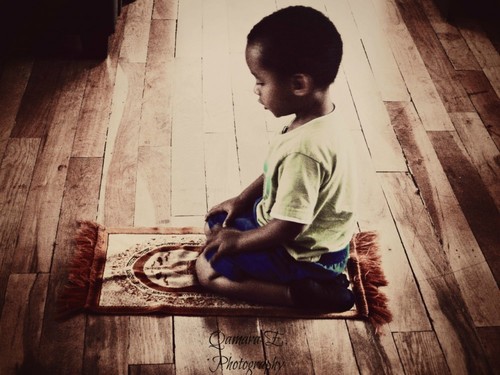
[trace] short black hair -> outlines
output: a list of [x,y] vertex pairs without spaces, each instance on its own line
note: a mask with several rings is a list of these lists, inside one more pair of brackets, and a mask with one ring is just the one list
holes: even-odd
[[298,73],[310,74],[315,84],[319,87],[328,87],[336,78],[342,57],[343,45],[341,37],[334,24],[322,13],[312,8],[303,6],[291,6],[277,11],[265,17],[253,27],[247,37],[247,46],[261,44],[263,49],[261,63],[263,67],[281,76],[286,77]]

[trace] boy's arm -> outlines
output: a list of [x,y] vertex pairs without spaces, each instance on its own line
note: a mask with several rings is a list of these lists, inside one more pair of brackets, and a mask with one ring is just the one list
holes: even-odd
[[261,175],[237,196],[233,198],[227,200],[215,206],[210,209],[206,216],[207,217],[216,213],[221,212],[226,212],[228,215],[225,222],[229,223],[233,218],[246,209],[252,206],[257,198],[259,198],[262,194],[264,177]]
[[256,229],[242,232],[234,229],[224,228],[218,230],[214,230],[212,235],[208,236],[205,249],[209,250],[219,248],[210,261],[216,260],[220,256],[226,254],[246,252],[267,249],[272,249],[278,245],[294,239],[301,233],[305,225],[299,223],[277,219],[273,219],[267,224]]
[[243,201],[247,202],[251,202],[253,204],[254,201],[262,195],[264,179],[264,175],[260,175],[256,180],[252,182],[249,186],[242,191],[238,197],[240,199]]

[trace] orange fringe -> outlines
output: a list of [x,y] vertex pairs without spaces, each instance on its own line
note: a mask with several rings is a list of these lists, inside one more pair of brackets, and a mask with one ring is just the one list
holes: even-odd
[[90,221],[78,221],[79,227],[74,240],[76,248],[73,260],[69,267],[68,274],[68,280],[63,291],[58,299],[58,318],[65,318],[83,310],[87,307],[87,301],[90,287],[95,281],[92,276],[92,271],[96,253],[96,249],[99,244],[99,231],[102,227],[98,224]]
[[376,232],[362,232],[357,234],[352,238],[351,247],[356,250],[357,255],[350,258],[348,265],[350,274],[355,274],[359,275],[352,280],[353,284],[353,288],[358,299],[356,302],[357,310],[362,314],[370,321],[378,333],[381,326],[392,321],[392,314],[388,307],[388,297],[378,289],[389,284],[383,272]]

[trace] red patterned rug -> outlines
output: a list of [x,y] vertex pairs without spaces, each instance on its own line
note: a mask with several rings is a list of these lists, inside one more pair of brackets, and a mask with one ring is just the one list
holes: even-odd
[[164,313],[181,315],[262,316],[325,319],[363,319],[371,321],[376,327],[389,322],[392,317],[387,307],[387,298],[378,288],[387,285],[378,254],[377,235],[373,232],[362,232],[355,235],[351,242],[351,253],[348,265],[348,275],[357,301],[352,310],[341,313],[322,313],[313,311],[252,304],[219,296],[205,291],[200,287],[195,276],[194,263],[202,249],[205,238],[200,228],[106,228],[94,222],[81,222],[76,238],[76,248],[74,261],[70,266],[68,280],[64,293],[60,297],[60,311],[64,315],[82,311],[97,313],[122,314]]

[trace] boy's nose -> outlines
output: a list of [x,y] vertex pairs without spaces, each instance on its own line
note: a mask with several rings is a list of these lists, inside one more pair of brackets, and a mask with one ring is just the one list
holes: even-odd
[[260,92],[259,87],[256,83],[256,85],[254,85],[254,90],[253,90],[256,95],[260,96]]

